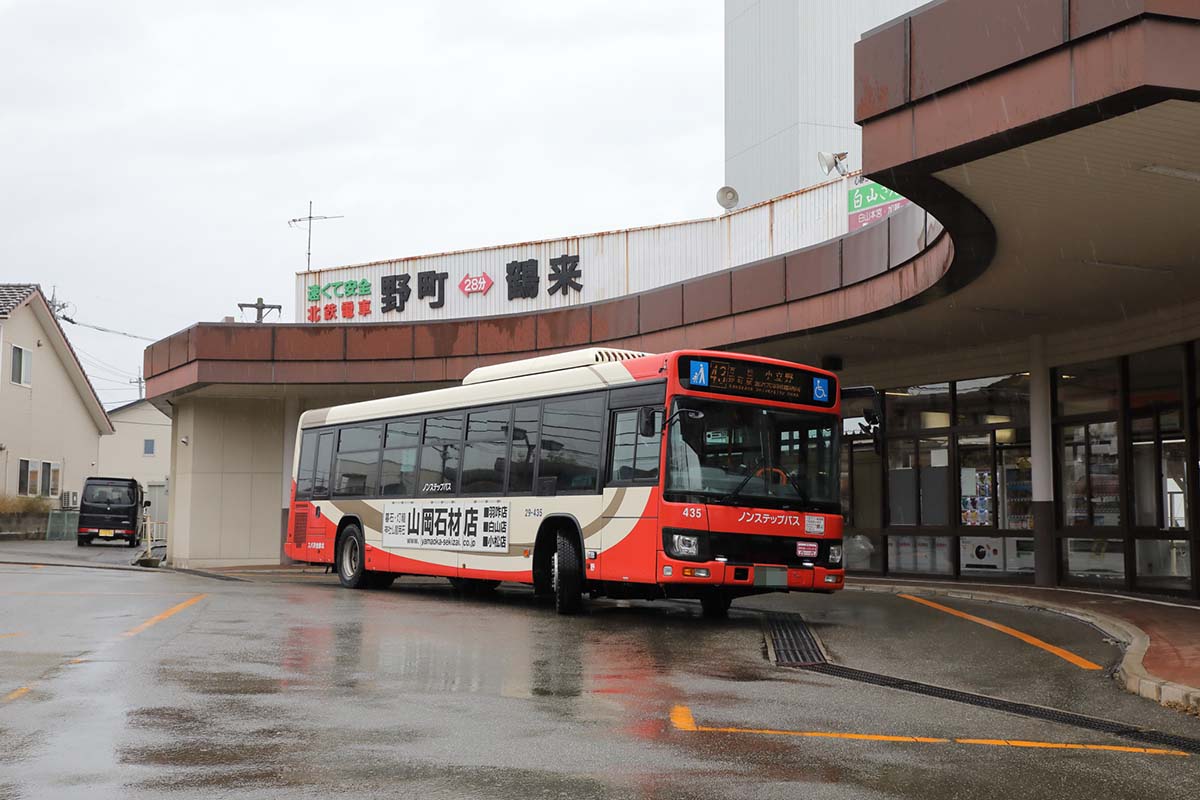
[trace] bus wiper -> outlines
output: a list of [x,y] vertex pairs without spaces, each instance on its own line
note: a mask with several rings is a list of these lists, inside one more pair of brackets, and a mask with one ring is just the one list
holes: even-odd
[[760,456],[749,470],[741,482],[731,491],[719,498],[717,502],[723,504],[727,503],[736,498],[754,476],[757,470],[765,464],[765,456]]
[[796,491],[797,495],[802,503],[808,503],[808,499],[800,483],[796,478],[793,473],[785,472],[785,475],[793,489]]

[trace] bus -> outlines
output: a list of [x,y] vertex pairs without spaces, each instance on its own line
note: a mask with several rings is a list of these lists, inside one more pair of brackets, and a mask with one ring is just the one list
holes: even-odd
[[839,501],[840,393],[835,373],[784,361],[726,352],[685,350],[656,355],[601,347],[476,368],[458,386],[307,411],[299,420],[285,553],[295,561],[330,565],[345,588],[387,588],[398,575],[445,576],[462,592],[482,592],[505,582],[527,584],[565,615],[580,611],[584,597],[699,599],[705,616],[725,616],[733,599],[777,590],[834,592],[844,587],[842,520]]

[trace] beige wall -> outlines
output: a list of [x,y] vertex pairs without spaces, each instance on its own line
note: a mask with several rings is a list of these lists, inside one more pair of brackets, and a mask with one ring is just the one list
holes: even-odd
[[[0,492],[15,495],[18,484],[18,460],[24,458],[61,463],[61,490],[81,490],[84,479],[94,473],[99,460],[99,441],[101,437],[95,422],[67,373],[47,334],[28,305],[14,310],[10,318],[0,322],[0,440],[5,449],[0,454]],[[32,385],[28,388],[11,382],[13,344],[29,349],[32,353]]]
[[[116,477],[132,477],[144,485],[166,482],[169,474],[171,437],[171,419],[148,402],[142,402],[109,413],[116,432],[100,439],[98,474]],[[145,439],[153,439],[155,443],[155,454],[151,456],[144,455],[144,443]]]
[[284,401],[194,397],[184,397],[176,402],[171,433],[173,479],[169,499],[170,528],[168,558],[172,565],[185,568],[207,568],[240,565],[280,564],[282,547],[280,485],[285,478],[283,456],[285,450]]

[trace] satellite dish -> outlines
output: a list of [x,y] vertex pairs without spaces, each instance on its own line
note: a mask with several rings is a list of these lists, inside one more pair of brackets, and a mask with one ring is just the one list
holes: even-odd
[[847,175],[848,169],[845,163],[848,156],[848,152],[831,153],[822,151],[817,154],[819,164],[824,174],[829,175],[832,171],[836,169],[839,175]]
[[731,210],[739,203],[739,197],[738,193],[733,187],[725,186],[718,190],[716,197],[718,204],[726,210]]

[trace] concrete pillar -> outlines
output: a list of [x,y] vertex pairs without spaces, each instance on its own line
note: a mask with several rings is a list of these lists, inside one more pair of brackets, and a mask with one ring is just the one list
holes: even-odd
[[284,444],[283,426],[284,413],[282,401],[189,396],[178,399],[173,420],[173,451],[171,482],[171,516],[172,536],[170,564],[185,568],[215,568],[243,565],[274,565],[280,563],[279,525],[280,487],[284,478],[279,456]]
[[1035,544],[1035,579],[1038,586],[1053,586],[1057,584],[1057,549],[1054,501],[1052,413],[1050,375],[1045,353],[1045,342],[1043,336],[1033,336],[1030,341],[1030,416],[1032,495],[1032,510]]

